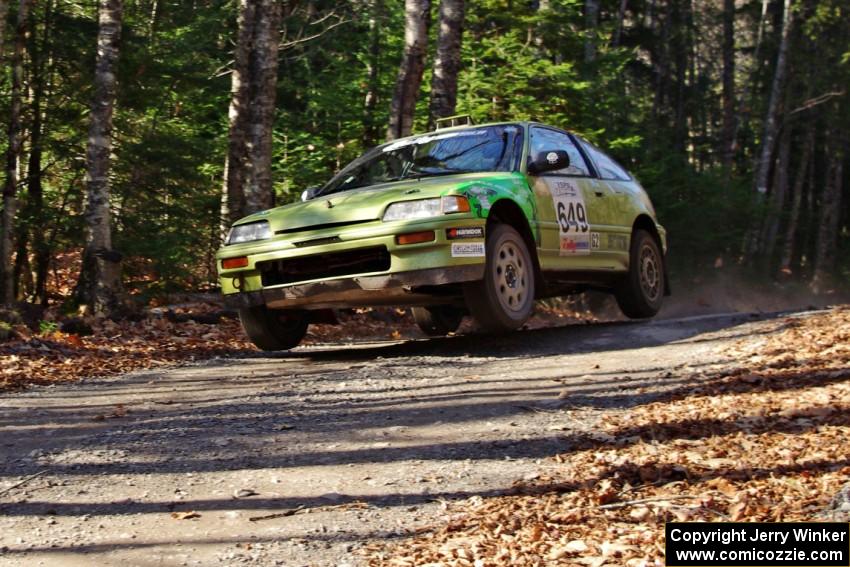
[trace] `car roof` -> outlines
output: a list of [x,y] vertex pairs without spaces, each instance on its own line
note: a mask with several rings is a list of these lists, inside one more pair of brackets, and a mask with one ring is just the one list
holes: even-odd
[[512,121],[504,121],[490,122],[478,124],[466,124],[455,126],[441,128],[425,132],[418,133],[399,139],[413,138],[438,132],[447,132],[460,131],[485,127],[513,125],[530,126],[537,126],[551,128],[575,134],[571,130],[561,127],[536,121],[526,120],[514,120]]

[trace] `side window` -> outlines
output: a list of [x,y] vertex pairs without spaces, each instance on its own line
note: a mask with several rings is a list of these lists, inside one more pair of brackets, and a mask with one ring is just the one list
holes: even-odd
[[599,174],[599,178],[606,179],[627,181],[632,178],[622,167],[606,154],[585,140],[580,139],[583,148],[595,165]]
[[590,171],[584,159],[578,149],[567,134],[562,132],[546,128],[534,127],[531,131],[531,136],[530,149],[532,158],[536,157],[538,153],[553,150],[565,150],[568,154],[570,158],[570,165],[564,169],[551,172],[549,174],[556,174],[580,176],[590,176]]

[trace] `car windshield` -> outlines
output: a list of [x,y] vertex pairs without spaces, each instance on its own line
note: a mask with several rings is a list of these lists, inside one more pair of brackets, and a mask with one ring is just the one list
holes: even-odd
[[478,172],[507,172],[517,169],[522,146],[522,128],[517,125],[501,125],[446,132],[437,132],[400,140],[376,147],[352,162],[329,181],[317,195],[325,195],[386,182],[444,175]]

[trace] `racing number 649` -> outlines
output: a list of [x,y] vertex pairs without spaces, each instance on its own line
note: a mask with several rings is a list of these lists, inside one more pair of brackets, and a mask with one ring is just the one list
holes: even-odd
[[578,203],[570,202],[568,208],[564,202],[558,202],[557,208],[558,220],[562,232],[567,233],[572,225],[576,225],[576,232],[587,232],[589,228],[587,221],[586,213],[583,203]]

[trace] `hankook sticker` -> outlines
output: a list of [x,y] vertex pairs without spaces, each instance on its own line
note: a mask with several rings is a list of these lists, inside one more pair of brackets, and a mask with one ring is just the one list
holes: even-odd
[[451,253],[452,257],[485,257],[485,243],[460,243],[456,242],[451,244]]
[[553,201],[556,217],[559,227],[560,255],[589,254],[591,247],[589,227],[586,208],[582,192],[578,186],[572,181],[559,181],[550,182],[550,189]]
[[484,238],[484,227],[460,227],[458,228],[450,228],[446,230],[446,237],[451,240],[457,239]]

